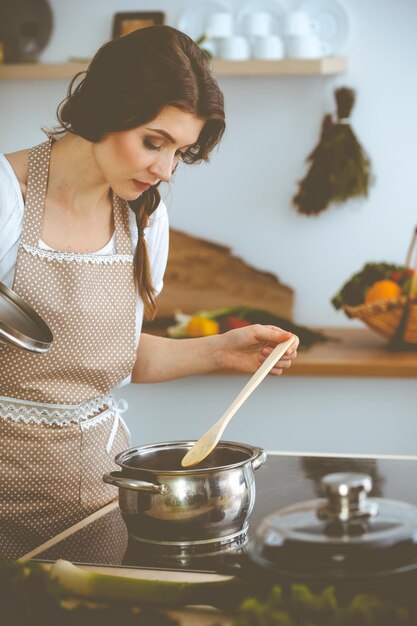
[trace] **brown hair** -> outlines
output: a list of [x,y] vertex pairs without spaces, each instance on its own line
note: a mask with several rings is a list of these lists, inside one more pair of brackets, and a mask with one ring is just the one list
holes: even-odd
[[[68,131],[96,143],[108,133],[135,128],[155,118],[162,109],[168,105],[190,112],[206,121],[197,141],[181,158],[185,163],[194,163],[208,160],[210,153],[220,140],[225,130],[224,102],[222,93],[211,72],[207,55],[186,35],[169,26],[153,26],[135,31],[128,35],[104,44],[95,55],[87,71],[76,75],[70,84],[66,98],[58,107],[57,116],[63,132]],[[146,316],[153,318],[156,308],[147,249],[143,234],[149,218],[160,202],[160,194],[155,185],[145,192],[136,200],[129,203],[136,216],[139,236],[135,256],[135,271],[140,296],[143,300]]]

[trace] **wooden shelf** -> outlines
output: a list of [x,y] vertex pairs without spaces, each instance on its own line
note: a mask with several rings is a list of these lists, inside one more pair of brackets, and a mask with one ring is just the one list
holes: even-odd
[[[323,59],[311,60],[286,59],[278,61],[258,61],[254,60],[244,61],[213,60],[213,67],[215,74],[219,76],[258,76],[291,75],[328,75],[341,73],[347,70],[347,60],[342,57],[328,57]],[[0,65],[0,80],[49,80],[70,79],[77,73],[87,69],[89,63],[83,62],[69,62],[60,64],[38,63],[4,64]]]
[[291,59],[285,59],[277,61],[259,61],[255,60],[243,61],[236,61],[214,60],[213,65],[214,72],[219,76],[240,76],[307,75],[324,75],[337,74],[345,72],[347,68],[347,59],[343,57],[327,57],[320,59],[305,60]]
[[72,78],[78,72],[86,70],[89,64],[85,63],[77,63],[52,64],[34,63],[4,64],[0,65],[0,80],[45,80],[68,79]]

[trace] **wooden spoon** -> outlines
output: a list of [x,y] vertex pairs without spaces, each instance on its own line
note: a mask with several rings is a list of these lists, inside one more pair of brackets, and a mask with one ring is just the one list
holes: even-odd
[[233,416],[255,389],[262,381],[273,367],[285,353],[295,340],[295,336],[288,340],[277,345],[261,366],[258,369],[221,417],[192,447],[182,459],[181,464],[184,468],[196,465],[202,461],[207,457],[217,444],[227,425]]

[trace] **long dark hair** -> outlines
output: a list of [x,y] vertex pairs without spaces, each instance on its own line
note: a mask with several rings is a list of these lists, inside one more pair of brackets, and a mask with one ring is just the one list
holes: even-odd
[[[155,118],[164,107],[169,105],[192,113],[206,121],[196,144],[181,157],[185,163],[194,163],[208,160],[210,153],[220,140],[225,130],[224,104],[223,95],[211,71],[207,55],[185,34],[169,26],[153,26],[135,31],[128,35],[104,44],[95,55],[87,71],[76,75],[71,82],[65,99],[58,107],[57,116],[63,132],[70,132],[96,143],[108,133],[136,128]],[[135,271],[140,296],[143,302],[146,316],[151,318],[155,315],[156,307],[146,244],[143,236],[139,236],[135,256]],[[135,213],[139,234],[143,233],[149,218],[160,202],[160,194],[155,185],[130,204]]]

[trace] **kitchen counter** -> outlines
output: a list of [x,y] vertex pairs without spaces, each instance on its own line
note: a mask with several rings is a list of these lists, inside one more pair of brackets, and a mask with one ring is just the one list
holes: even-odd
[[[290,376],[341,377],[375,377],[398,378],[417,378],[417,351],[411,351],[391,352],[388,348],[388,341],[367,328],[358,328],[345,327],[341,328],[321,328],[317,329],[333,340],[316,344],[304,351],[300,350],[296,360],[286,374]],[[166,337],[164,329],[144,330],[144,332]]]
[[323,332],[335,340],[317,344],[305,351],[300,351],[298,357],[286,375],[293,376],[322,376],[355,377],[417,378],[417,351],[390,352],[387,347],[387,340],[366,328],[323,328]]
[[[417,476],[417,456],[381,456],[301,454],[282,452],[269,452],[266,464],[256,472],[257,497],[254,510],[250,518],[249,539],[265,515],[290,504],[318,497],[318,485],[321,476],[336,471],[359,471],[371,475],[374,484],[372,495],[405,501],[417,505],[417,495],[414,486]],[[158,562],[142,564],[134,562],[127,539],[127,533],[116,502],[113,502],[24,556],[23,560],[36,559],[51,561],[62,558],[75,562],[84,568],[132,577],[171,580],[212,580],[219,575],[206,570],[215,570],[219,559],[214,554],[213,567],[207,567],[207,559],[199,566],[199,561],[192,560],[185,565],[165,567]],[[196,625],[206,626],[210,625],[229,626],[232,622],[232,615],[207,607],[190,608],[179,611],[170,611],[170,615],[178,620],[181,626]],[[109,539],[117,533],[126,542],[121,553],[116,555]]]

